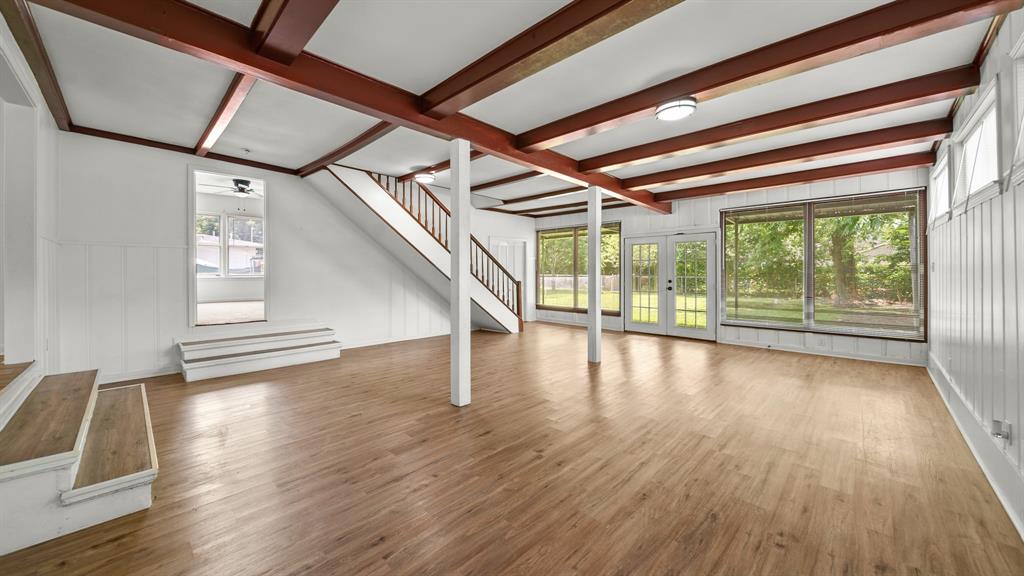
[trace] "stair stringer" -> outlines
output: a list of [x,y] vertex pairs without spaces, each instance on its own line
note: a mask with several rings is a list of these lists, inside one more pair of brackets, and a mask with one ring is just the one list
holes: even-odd
[[[397,202],[365,172],[333,166],[306,177],[307,181],[330,202],[390,253],[429,285],[447,301],[450,296],[450,253]],[[474,328],[510,333],[519,332],[519,318],[478,280],[473,277],[471,285],[471,321]]]

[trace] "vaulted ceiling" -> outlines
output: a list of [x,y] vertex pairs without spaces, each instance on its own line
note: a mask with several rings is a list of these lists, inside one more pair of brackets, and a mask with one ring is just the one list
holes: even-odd
[[[607,189],[611,206],[628,203],[668,212],[668,200],[932,163],[935,143],[952,130],[951,114],[957,98],[978,88],[980,60],[1007,13],[1024,5],[1024,0],[858,0],[819,2],[796,0],[492,0],[487,2],[397,0],[386,2],[351,0],[151,0],[141,3],[94,0],[4,0],[0,5],[41,86],[58,124],[64,129],[305,175],[333,162],[399,177],[433,171],[437,186],[447,186],[447,138],[468,138],[475,148],[472,170],[473,194],[499,211],[540,217],[578,208],[586,184]],[[680,122],[657,120],[653,110],[662,102],[691,95],[697,97],[697,112]]]

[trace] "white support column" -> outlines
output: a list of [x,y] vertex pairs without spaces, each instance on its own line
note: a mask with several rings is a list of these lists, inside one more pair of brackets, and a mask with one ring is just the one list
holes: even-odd
[[587,190],[588,255],[588,361],[592,363],[599,363],[601,359],[601,325],[602,321],[601,306],[601,222],[602,196],[600,188],[592,186]]
[[471,310],[470,291],[472,280],[470,269],[470,218],[472,209],[470,198],[470,142],[460,139],[450,141],[451,207],[451,223],[449,237],[451,257],[450,310],[451,338],[450,349],[451,375],[451,403],[456,406],[470,405],[471,395]]

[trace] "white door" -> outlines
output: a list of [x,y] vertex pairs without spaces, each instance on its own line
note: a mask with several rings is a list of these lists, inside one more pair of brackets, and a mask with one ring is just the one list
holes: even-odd
[[625,255],[626,263],[625,326],[626,330],[714,340],[716,335],[716,280],[715,234],[707,233],[627,239]]

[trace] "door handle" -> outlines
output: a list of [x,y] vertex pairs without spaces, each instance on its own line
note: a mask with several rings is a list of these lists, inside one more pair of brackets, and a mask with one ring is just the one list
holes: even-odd
[[667,292],[668,291],[672,291],[672,287],[671,286],[667,286],[669,287],[666,287]]

